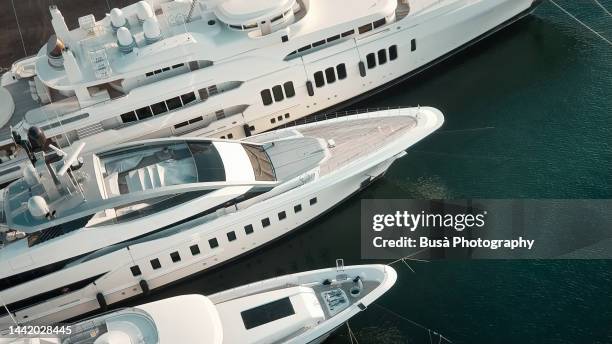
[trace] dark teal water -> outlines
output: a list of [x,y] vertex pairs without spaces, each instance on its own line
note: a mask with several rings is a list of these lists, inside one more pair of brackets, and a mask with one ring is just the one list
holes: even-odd
[[[212,272],[154,294],[153,299],[194,292],[210,293],[249,282],[281,274],[332,266],[336,258],[344,258],[347,264],[372,263],[360,259],[359,206],[363,198],[610,198],[612,194],[610,163],[612,159],[612,48],[572,21],[549,3],[544,3],[533,16],[421,75],[354,106],[360,108],[419,104],[436,106],[446,114],[446,124],[441,131],[415,146],[406,157],[394,164],[386,177],[315,223],[259,252]],[[438,343],[438,338],[410,321],[438,331],[455,343],[612,343],[612,261],[483,261],[411,263],[416,273],[398,264],[399,279],[394,288],[377,303],[385,309],[374,305],[350,322],[360,343]],[[612,40],[612,19],[589,0],[556,0]],[[350,343],[345,327],[328,341],[335,344]],[[612,0],[601,2],[612,11]]]

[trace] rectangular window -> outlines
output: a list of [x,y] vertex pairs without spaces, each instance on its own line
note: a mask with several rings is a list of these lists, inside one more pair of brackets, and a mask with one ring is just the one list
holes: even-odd
[[262,226],[263,227],[265,228],[266,227],[270,226],[271,223],[269,219],[270,218],[266,218],[261,220]]
[[415,51],[417,48],[416,39],[412,39],[411,42],[411,51]]
[[290,114],[289,113],[285,113],[287,114],[284,114],[284,118],[286,119],[290,118]]
[[367,58],[367,65],[368,69],[372,69],[376,67],[376,58],[374,53],[369,53],[371,54],[368,54],[366,58]]
[[237,237],[234,231],[231,231],[227,233],[227,237],[229,242],[235,241],[237,238]]
[[151,105],[151,109],[154,115],[158,115],[167,112],[168,110],[164,101],[161,102]]
[[275,101],[278,102],[282,101],[284,98],[284,97],[281,85],[277,85],[272,88],[272,91],[274,98]]
[[162,72],[165,72],[170,70],[170,67],[164,67],[166,68],[162,68]]
[[154,73],[152,72],[148,72],[147,74],[146,72],[146,77],[149,77],[154,75]]
[[210,248],[213,249],[218,247],[219,245],[218,240],[215,238],[213,238],[208,240]]
[[392,61],[396,60],[398,56],[398,54],[397,45],[392,45],[394,46],[389,47],[389,59]]
[[181,101],[179,97],[176,97],[166,100],[166,103],[169,110],[171,111],[175,109],[179,108],[182,106]]
[[278,218],[279,220],[283,220],[286,219],[287,216],[285,211],[282,211],[278,213]]
[[309,204],[312,205],[316,204],[318,200],[317,200],[316,196],[315,198],[310,199]]
[[337,64],[336,69],[337,75],[339,80],[343,80],[347,77],[347,73],[345,64],[343,63],[338,65]]
[[130,268],[131,271],[133,276],[136,277],[141,275],[142,274],[140,269],[138,265],[135,265]]
[[281,319],[295,314],[295,311],[289,297],[278,300],[241,312],[241,316],[245,327],[247,330]]
[[152,117],[152,113],[150,107],[148,106],[136,110],[136,115],[137,113],[138,120],[142,120],[147,118]]
[[364,25],[360,27],[359,28],[359,34],[363,34],[368,32],[372,30],[372,24],[371,23]]
[[385,64],[387,61],[387,51],[386,49],[382,49],[378,51],[378,64],[381,65]]
[[311,46],[309,45],[298,49],[298,50],[296,51],[301,52],[305,51],[311,48]]
[[203,89],[199,89],[198,91],[200,99],[200,100],[204,101],[204,100],[208,99],[209,96],[208,91],[206,88],[201,88]]
[[260,92],[263,103],[266,106],[270,105],[273,103],[271,91],[269,89],[265,89]]
[[180,96],[184,106],[185,105],[188,104],[196,100],[195,93],[193,92],[189,92],[191,93],[188,93]]
[[273,125],[274,124],[276,123],[276,119],[275,118],[271,118],[270,121]]
[[340,39],[340,35],[336,35],[334,36],[333,36],[327,39],[327,41],[328,43]]
[[331,84],[335,82],[336,80],[335,69],[332,67],[325,69],[325,71],[326,79],[328,84]]
[[188,121],[188,124],[193,124],[203,120],[203,117],[201,116],[194,118]]
[[253,233],[254,231],[253,226],[250,224],[244,227],[245,234],[249,235]]
[[343,33],[342,34],[341,36],[344,37],[346,37],[354,34],[355,30],[353,29],[354,30],[350,30]]
[[177,64],[172,66],[173,69],[179,68],[184,66],[184,65],[182,62],[181,64]]
[[294,213],[298,213],[302,211],[302,207],[301,204],[297,204],[299,205],[295,205],[294,208]]
[[162,72],[161,69],[160,70],[156,70],[155,69],[154,74],[156,74],[156,75],[161,73]]
[[225,118],[225,113],[223,109],[221,110],[219,110],[215,112],[216,118],[218,120]]
[[179,123],[174,126],[176,130],[177,129],[178,129],[186,126],[190,124],[187,122],[182,122],[180,123]]
[[380,27],[386,24],[386,19],[384,18],[378,20],[373,23],[373,28],[375,29]]
[[200,250],[198,245],[196,244],[191,246],[190,245],[190,250],[192,255],[194,256],[200,254]]
[[177,262],[181,261],[180,255],[178,251],[174,251],[176,252],[172,252],[170,255],[172,262],[176,263]]
[[315,84],[317,88],[320,88],[324,86],[325,84],[324,75],[323,77],[323,72],[319,71],[314,74]]
[[151,267],[155,270],[156,270],[162,267],[161,266],[160,262],[158,258],[154,258],[156,259],[150,260]]
[[312,44],[313,49],[315,47],[317,47],[323,45],[326,43],[325,40],[321,40],[321,41],[316,42]]
[[132,122],[137,121],[137,118],[133,110],[132,112],[125,113],[121,115],[122,122],[124,123],[128,123]]
[[295,96],[295,91],[294,87],[293,82],[287,82],[283,85],[285,93],[285,94],[287,98],[291,98]]

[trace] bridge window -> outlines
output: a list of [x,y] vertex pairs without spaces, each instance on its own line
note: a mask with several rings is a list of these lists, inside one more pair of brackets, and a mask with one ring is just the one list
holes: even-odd
[[286,219],[287,216],[285,211],[282,211],[278,213],[278,218],[279,220],[283,220]]
[[372,69],[376,67],[376,58],[374,53],[369,53],[371,54],[368,54],[366,58],[367,58],[367,63],[368,69]]
[[336,35],[334,36],[333,36],[327,39],[327,41],[328,43],[340,39],[340,35]]
[[364,25],[360,27],[359,28],[359,34],[363,34],[368,32],[372,30],[372,23],[371,23]]
[[136,110],[136,115],[137,113],[138,120],[142,120],[153,116],[151,111],[150,107],[147,106]]
[[285,94],[287,98],[291,98],[295,96],[295,91],[294,86],[292,81],[284,83],[283,87],[284,87]]
[[261,220],[262,226],[264,228],[270,226],[271,223],[269,218],[266,218]]
[[373,23],[373,28],[375,29],[380,27],[386,24],[386,19],[384,18],[378,20]]
[[323,77],[323,72],[319,71],[314,74],[315,82],[316,87],[319,88],[323,87],[325,84],[324,75]]
[[196,244],[191,246],[190,245],[190,250],[192,255],[194,256],[200,254],[200,250],[198,245]]
[[397,45],[392,45],[394,46],[389,47],[389,59],[392,61],[396,60],[398,56],[398,52]]
[[161,266],[160,262],[158,258],[154,258],[156,259],[150,260],[151,267],[155,270],[156,270],[162,267]]
[[313,49],[315,47],[317,47],[325,44],[326,42],[325,40],[321,40],[321,41],[316,42],[312,44]]
[[300,204],[296,205],[294,207],[294,213],[298,213],[302,211],[302,205]]
[[181,99],[183,103],[183,105],[186,105],[196,100],[195,93],[193,92],[189,92],[189,93],[181,95]]
[[333,67],[330,67],[325,70],[326,79],[328,84],[331,84],[335,82],[336,80],[335,71]]
[[166,100],[166,103],[169,110],[173,110],[181,107],[182,105],[181,101],[179,97],[176,97]]
[[271,93],[269,89],[264,89],[266,90],[261,91],[261,95],[263,103],[266,106],[271,105],[273,102]]
[[344,80],[347,76],[346,65],[343,63],[336,66],[336,70],[338,77],[339,80]]
[[378,61],[379,65],[382,65],[386,63],[387,61],[387,53],[386,49],[382,49],[378,51]]
[[284,98],[282,87],[279,85],[272,87],[272,92],[274,96],[274,100],[277,102],[282,101]]
[[354,34],[355,32],[355,30],[353,29],[348,31],[347,31],[341,34],[343,35],[340,36],[345,37],[346,37]]
[[125,113],[121,115],[122,122],[125,123],[134,122],[138,120],[134,111],[130,111],[132,112]]
[[142,274],[140,269],[138,265],[135,265],[130,268],[131,271],[133,276],[136,277],[141,275]]
[[253,226],[250,224],[245,226],[244,227],[245,234],[249,235],[253,233],[254,231]]
[[164,113],[168,111],[167,107],[164,101],[157,103],[151,105],[151,109],[154,115],[158,115]]

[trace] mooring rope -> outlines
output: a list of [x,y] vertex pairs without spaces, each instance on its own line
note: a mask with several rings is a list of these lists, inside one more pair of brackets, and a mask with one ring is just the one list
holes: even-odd
[[348,331],[350,342],[352,344],[359,344],[357,337],[352,330],[350,326],[349,321],[346,322],[346,323]]
[[593,0],[595,3],[596,4],[605,12],[610,16],[612,17],[612,13],[597,0]]
[[11,0],[11,5],[12,3],[13,10],[16,20],[18,30],[20,35],[21,41],[25,56],[28,56],[22,32],[19,21],[15,6],[14,1],[15,0]]
[[611,46],[612,46],[612,41],[611,41],[593,29],[585,23],[579,19],[553,0],[549,0],[550,2],[558,8],[587,29],[607,43]]
[[443,340],[447,342],[452,344],[452,341],[447,338],[440,333],[436,331],[430,329],[425,326],[420,324],[401,315],[394,311],[376,303],[372,303],[373,306],[376,306],[392,315],[396,316],[397,317],[402,320],[406,321],[419,328],[423,330],[428,332],[430,339],[432,333],[440,338],[440,341]]

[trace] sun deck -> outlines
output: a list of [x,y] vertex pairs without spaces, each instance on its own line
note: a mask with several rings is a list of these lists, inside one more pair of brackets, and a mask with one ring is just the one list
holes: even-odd
[[407,116],[397,116],[395,117],[388,117],[383,121],[379,118],[366,118],[354,120],[347,120],[340,125],[336,122],[330,123],[321,123],[315,126],[308,127],[300,130],[303,135],[322,138],[329,142],[329,140],[333,140],[333,145],[330,158],[321,165],[321,176],[334,171],[355,160],[369,155],[413,129],[417,126],[417,121],[415,117]]

